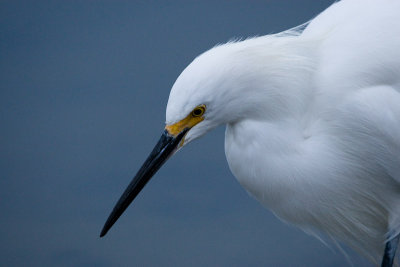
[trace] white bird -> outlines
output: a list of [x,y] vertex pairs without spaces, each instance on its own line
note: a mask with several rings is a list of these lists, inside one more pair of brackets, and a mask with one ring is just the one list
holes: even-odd
[[331,237],[349,245],[374,263],[382,262],[382,266],[392,266],[400,229],[400,0],[343,0],[336,3],[305,25],[277,34],[230,42],[215,47],[196,58],[179,76],[172,88],[166,110],[166,127],[161,139],[122,196],[105,224],[101,236],[105,235],[111,227],[153,175],[169,157],[181,148],[219,125],[226,125],[225,152],[230,169],[243,187],[280,218],[308,232],[322,231]]

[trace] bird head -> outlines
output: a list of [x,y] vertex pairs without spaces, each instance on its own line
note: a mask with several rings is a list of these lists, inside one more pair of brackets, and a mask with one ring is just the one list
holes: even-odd
[[268,93],[265,89],[267,75],[264,75],[264,63],[266,59],[256,51],[262,46],[256,40],[251,39],[241,42],[232,42],[212,48],[199,56],[190,64],[186,68],[177,79],[171,90],[166,110],[166,129],[169,134],[176,136],[186,129],[185,135],[180,143],[179,148],[202,136],[209,131],[220,125],[234,122],[244,118],[264,116],[266,110],[259,110],[266,105],[257,105],[268,97]]
[[230,118],[226,111],[230,102],[225,88],[229,87],[228,82],[223,78],[226,71],[222,65],[226,65],[227,58],[223,59],[221,54],[212,49],[203,54],[198,57],[183,71],[174,84],[171,90],[166,110],[166,125],[165,129],[171,136],[176,136],[185,131],[184,136],[178,146],[178,149],[198,138],[222,123],[226,123]]

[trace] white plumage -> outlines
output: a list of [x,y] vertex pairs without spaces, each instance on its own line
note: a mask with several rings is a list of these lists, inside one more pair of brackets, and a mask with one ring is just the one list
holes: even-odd
[[166,113],[166,128],[159,141],[114,208],[101,233],[103,237],[153,175],[170,156],[180,148],[219,125],[226,125],[225,150],[230,169],[244,188],[280,218],[310,233],[323,232],[335,239],[346,243],[375,263],[379,262],[384,251],[382,266],[391,266],[400,230],[400,0],[344,0],[334,4],[307,24],[279,34],[264,36],[217,46],[196,58],[181,74],[171,90]]
[[400,0],[344,0],[334,4],[310,22],[302,32],[296,29],[278,34],[259,37],[237,42],[232,42],[215,47],[196,58],[182,73],[172,88],[167,108],[166,123],[170,125],[180,121],[198,105],[203,104],[207,106],[203,121],[192,128],[185,137],[185,144],[221,124],[226,124],[225,149],[230,169],[244,188],[280,218],[309,232],[322,231],[332,237],[348,244],[374,262],[380,262],[385,241],[400,233]]

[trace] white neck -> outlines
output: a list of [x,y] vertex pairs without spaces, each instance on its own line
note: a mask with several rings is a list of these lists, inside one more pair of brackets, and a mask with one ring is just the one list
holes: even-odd
[[[237,62],[253,62],[253,66],[239,65],[237,70],[246,74],[231,84],[250,83],[253,87],[247,88],[237,86],[235,90],[243,90],[242,95],[235,92],[231,95],[240,95],[235,99],[230,99],[230,103],[241,107],[241,115],[227,122],[225,148],[228,161],[232,171],[245,188],[250,191],[262,202],[269,205],[281,205],[285,203],[277,193],[293,189],[291,185],[294,175],[306,167],[301,158],[307,154],[302,146],[307,138],[305,129],[308,123],[305,119],[314,102],[312,96],[315,89],[311,86],[314,72],[313,48],[310,43],[300,37],[262,37],[261,40],[255,39],[254,47],[248,48],[246,53],[240,53],[240,46],[238,52],[242,58]],[[243,167],[241,162],[246,162],[252,166]],[[270,189],[262,188],[266,186]],[[268,192],[265,197],[264,192]]]

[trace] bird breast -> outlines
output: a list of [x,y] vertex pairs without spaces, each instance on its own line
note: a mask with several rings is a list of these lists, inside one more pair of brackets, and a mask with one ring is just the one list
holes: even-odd
[[[345,149],[350,145],[336,132],[324,132],[317,129],[329,129],[328,125],[314,125],[310,135],[298,130],[295,122],[273,123],[260,121],[244,120],[227,126],[225,137],[225,152],[230,169],[239,182],[249,193],[283,220],[299,227],[308,232],[321,231],[346,243],[364,254],[373,260],[379,259],[387,230],[389,217],[392,210],[389,203],[398,203],[395,192],[399,187],[390,175],[376,167],[376,163],[370,162],[363,162],[363,157],[356,152]],[[342,122],[343,127],[347,126]]]

